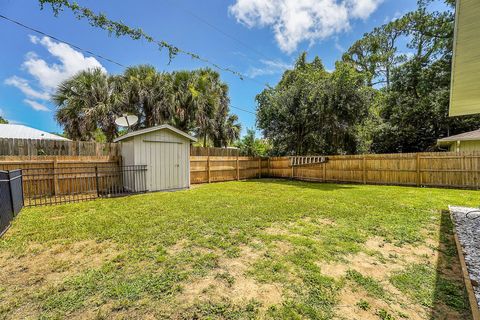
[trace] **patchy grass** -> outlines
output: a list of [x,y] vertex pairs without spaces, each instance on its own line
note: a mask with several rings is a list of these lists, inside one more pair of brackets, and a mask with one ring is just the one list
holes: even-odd
[[196,186],[192,190],[169,193],[158,193],[64,205],[24,209],[0,243],[0,318],[100,318],[225,319],[354,319],[429,319],[433,318],[468,319],[468,306],[465,298],[448,216],[440,212],[449,205],[475,205],[479,193],[474,191],[374,186],[321,184],[267,179]]
[[415,264],[409,266],[404,270],[393,275],[390,280],[394,286],[404,293],[408,295],[415,301],[427,307],[433,308],[438,301],[457,310],[463,310],[466,306],[466,302],[462,293],[463,288],[462,284],[451,280],[443,275],[437,273],[431,266],[422,264]]
[[373,297],[378,298],[387,298],[386,293],[380,282],[369,276],[364,276],[359,272],[355,270],[348,270],[346,274],[346,279],[351,280],[364,289],[367,293]]

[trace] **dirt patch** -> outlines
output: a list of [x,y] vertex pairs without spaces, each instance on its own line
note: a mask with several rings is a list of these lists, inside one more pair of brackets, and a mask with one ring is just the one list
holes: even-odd
[[177,254],[183,251],[188,247],[189,243],[190,242],[186,239],[182,239],[178,241],[173,245],[167,248],[167,250],[166,250],[168,254],[173,255]]
[[[378,310],[384,310],[396,318],[408,317],[408,319],[431,319],[431,311],[411,301],[388,281],[393,272],[402,271],[407,265],[414,263],[422,263],[437,266],[441,254],[439,245],[433,246],[433,242],[416,246],[410,245],[397,246],[379,237],[368,238],[365,244],[365,251],[345,256],[343,261],[328,263],[318,262],[322,273],[337,279],[342,279],[350,268],[366,276],[371,277],[379,282],[386,293],[385,297],[374,298],[356,284],[347,281],[339,296],[339,302],[335,310],[340,319],[379,319]],[[462,319],[461,315],[453,310],[442,310],[449,316],[444,319]],[[368,308],[365,310],[356,305],[361,301],[368,303]]]
[[[0,307],[6,310],[10,309],[9,316],[13,318],[27,318],[38,314],[33,303],[20,303],[19,296],[27,300],[44,289],[62,283],[65,278],[91,268],[96,268],[113,259],[120,254],[119,249],[113,244],[109,242],[98,242],[89,240],[68,244],[57,244],[50,247],[45,247],[35,244],[30,245],[24,253],[20,255],[0,253],[0,281],[2,289]],[[22,305],[21,309],[11,308],[18,304]],[[12,297],[18,297],[15,302]]]
[[405,263],[423,263],[427,262],[437,264],[439,251],[433,246],[421,244],[416,246],[410,245],[406,245],[398,246],[388,242],[381,237],[374,237],[368,239],[365,244],[365,247],[369,250],[380,252],[385,258],[392,260],[398,260]]
[[229,299],[234,303],[242,303],[252,300],[258,301],[265,308],[282,302],[282,288],[274,284],[268,284],[260,283],[252,278],[246,276],[246,272],[253,262],[259,258],[262,252],[246,246],[242,246],[240,256],[234,259],[223,258],[219,260],[219,267],[205,277],[193,281],[186,285],[178,296],[178,300],[181,304],[188,305],[208,300],[212,301],[224,299]]
[[307,227],[321,228],[324,227],[333,227],[337,224],[333,220],[325,218],[314,217],[314,218],[309,217],[305,217],[293,222],[287,222],[280,224],[275,224],[263,230],[267,235],[286,236],[298,234],[302,234],[302,228]]
[[379,237],[368,238],[365,244],[365,252],[361,252],[343,257],[343,261],[329,263],[317,262],[323,274],[339,279],[344,276],[348,269],[352,269],[356,270],[364,275],[372,277],[380,281],[387,279],[394,272],[402,270],[405,266],[414,263],[427,263],[431,265],[437,265],[439,257],[439,251],[429,246],[422,245],[416,246],[409,245],[399,246],[386,242],[383,238]]
[[269,235],[278,236],[287,236],[291,234],[291,233],[287,228],[283,227],[284,228],[280,227],[273,226],[265,229],[264,230],[265,233]]
[[[383,310],[394,317],[395,319],[404,318],[414,320],[422,320],[429,319],[429,315],[425,310],[418,306],[402,305],[388,301],[372,298],[365,292],[356,288],[355,289],[347,286],[340,292],[339,301],[335,309],[336,316],[341,319],[356,320],[380,320],[379,313]],[[366,302],[368,307],[362,308],[359,305],[361,301]]]

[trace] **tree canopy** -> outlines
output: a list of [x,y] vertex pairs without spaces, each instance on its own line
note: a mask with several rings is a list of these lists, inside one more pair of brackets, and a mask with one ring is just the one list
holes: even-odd
[[272,142],[272,154],[293,154],[298,155],[324,153],[355,153],[358,148],[358,142],[356,138],[356,129],[368,116],[368,108],[373,92],[365,84],[365,75],[353,68],[352,64],[344,62],[338,62],[334,72],[327,72],[319,58],[315,57],[312,62],[307,62],[305,52],[298,59],[293,70],[286,71],[277,86],[266,89],[256,97],[258,105],[257,116],[258,126],[268,140]]
[[62,125],[68,137],[77,140],[93,140],[100,131],[105,135],[105,139],[109,142],[119,135],[119,129],[113,120],[125,113],[137,115],[139,120],[134,129],[144,128],[167,123],[187,132],[193,133],[203,140],[204,145],[211,143],[217,147],[227,146],[239,138],[241,126],[236,115],[230,114],[229,105],[228,86],[222,82],[218,73],[209,69],[203,69],[192,71],[180,71],[171,73],[159,72],[152,66],[146,64],[127,68],[122,75],[109,75],[98,69],[85,70],[65,81],[58,87],[53,99],[58,108],[56,114],[57,121]]
[[480,122],[480,116],[448,117],[448,113],[454,26],[454,0],[446,0],[446,11],[432,11],[430,6],[434,0],[419,0],[417,10],[410,12],[395,20],[374,29],[353,44],[336,64],[334,72],[326,72],[319,58],[314,58],[312,62],[306,62],[305,53],[300,56],[293,70],[286,71],[276,86],[267,88],[257,96],[257,122],[264,135],[271,141],[273,154],[335,154],[369,152],[383,153],[396,152],[411,152],[435,150],[436,140],[446,136],[476,129]]
[[1,116],[0,117],[0,124],[8,124],[9,123],[8,120],[7,120]]
[[235,143],[235,146],[239,148],[240,155],[247,156],[257,157],[260,156],[266,156],[270,153],[271,146],[268,140],[264,139],[256,138],[256,134],[254,129],[247,129],[247,133],[240,140]]

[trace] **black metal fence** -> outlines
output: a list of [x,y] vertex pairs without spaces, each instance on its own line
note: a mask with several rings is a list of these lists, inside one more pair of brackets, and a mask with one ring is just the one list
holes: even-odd
[[130,166],[106,167],[95,166],[85,167],[87,166],[62,168],[39,168],[25,169],[23,173],[23,180],[24,198],[25,206],[33,206],[57,204],[83,201],[95,199],[101,197],[113,197],[138,193],[142,193],[147,191],[146,180],[146,173],[147,169],[146,165],[132,165]]
[[22,170],[15,170],[11,171],[0,171],[0,236],[7,230],[10,225],[11,220],[19,213],[23,206],[22,174]]

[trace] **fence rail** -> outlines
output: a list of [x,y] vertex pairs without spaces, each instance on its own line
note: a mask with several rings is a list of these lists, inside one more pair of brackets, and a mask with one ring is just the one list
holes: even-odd
[[0,138],[0,155],[17,156],[32,156],[55,155],[78,156],[118,156],[120,148],[118,144],[114,143],[103,143],[80,141],[45,140],[35,139],[14,139]]
[[191,146],[190,155],[193,156],[209,156],[222,157],[238,156],[239,154],[239,149],[235,148],[229,148],[203,147],[199,147]]
[[33,206],[66,203],[83,201],[95,199],[101,197],[112,197],[145,192],[147,191],[145,174],[147,169],[145,165],[133,165],[131,166],[101,167],[97,166],[86,167],[48,168],[37,168],[27,169],[23,171],[24,200],[25,206]]

